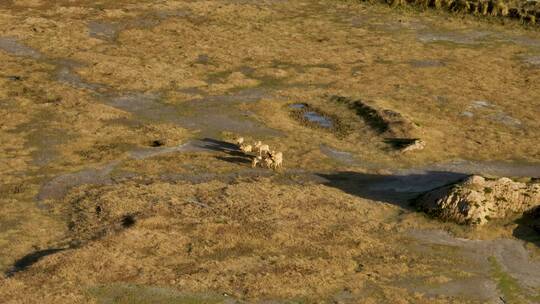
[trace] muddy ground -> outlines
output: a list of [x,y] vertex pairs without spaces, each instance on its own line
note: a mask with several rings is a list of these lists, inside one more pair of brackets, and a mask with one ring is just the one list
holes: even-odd
[[[530,303],[540,302],[540,238],[517,217],[475,229],[436,221],[411,208],[407,201],[423,192],[475,173],[515,177],[540,177],[540,89],[540,34],[536,28],[488,23],[473,17],[394,9],[355,1],[156,1],[14,0],[0,2],[0,272],[0,299],[6,303]],[[284,169],[278,172],[250,167],[250,159],[229,143],[238,134],[250,142],[257,139],[284,153]],[[392,135],[356,107],[338,100],[359,101],[385,113],[397,113],[407,127]],[[420,138],[427,143],[424,150],[401,154],[392,143],[403,137]]]

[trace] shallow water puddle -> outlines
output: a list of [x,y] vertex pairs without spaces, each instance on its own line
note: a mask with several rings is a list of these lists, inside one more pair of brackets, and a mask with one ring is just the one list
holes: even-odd
[[325,128],[330,128],[334,125],[333,124],[331,120],[325,117],[314,111],[308,111],[303,114],[303,117],[307,119],[310,122],[316,123]]
[[314,123],[324,128],[332,128],[334,125],[331,119],[330,119],[315,111],[310,109],[307,104],[297,103],[296,104],[292,104],[288,107],[294,110],[298,110],[303,111],[301,115],[307,121],[311,123]]

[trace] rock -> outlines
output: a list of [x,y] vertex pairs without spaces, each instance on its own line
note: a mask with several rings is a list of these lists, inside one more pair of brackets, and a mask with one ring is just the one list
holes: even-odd
[[486,181],[484,177],[476,175],[472,175],[464,180],[463,183],[466,185],[484,185],[485,181]]
[[422,211],[446,221],[453,221],[460,224],[478,225],[482,225],[486,223],[491,219],[500,219],[505,218],[513,214],[526,212],[540,205],[540,183],[528,182],[530,183],[517,182],[505,177],[497,179],[487,179],[481,176],[473,175],[455,184],[444,186],[426,193],[417,198],[415,202],[416,206]]

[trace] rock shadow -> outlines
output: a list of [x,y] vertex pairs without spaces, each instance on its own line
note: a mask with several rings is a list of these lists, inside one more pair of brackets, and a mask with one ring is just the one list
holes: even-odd
[[417,141],[421,139],[417,138],[385,138],[384,141],[387,144],[392,148],[398,150],[400,150],[412,145]]
[[424,171],[385,175],[346,171],[326,174],[316,174],[327,181],[322,184],[339,189],[347,193],[363,198],[397,205],[407,209],[412,209],[411,200],[426,192],[442,186],[457,182],[468,176],[468,174],[440,171]]
[[513,236],[517,238],[534,244],[538,247],[540,247],[540,206],[529,211],[524,213],[522,217],[516,220],[516,222],[518,225],[513,231]]

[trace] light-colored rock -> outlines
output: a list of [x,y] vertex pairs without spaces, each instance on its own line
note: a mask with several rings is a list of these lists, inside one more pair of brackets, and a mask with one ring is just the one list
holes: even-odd
[[477,175],[472,175],[464,180],[463,183],[465,185],[484,185],[486,180],[485,179],[484,177]]
[[411,144],[402,149],[401,152],[403,152],[403,153],[412,151],[417,150],[422,150],[425,148],[426,144],[423,140],[417,139]]
[[491,219],[501,219],[518,213],[522,213],[532,209],[540,205],[540,183],[531,183],[515,182],[508,178],[502,178],[490,180],[480,176],[471,176],[466,179],[458,183],[438,188],[422,195],[416,201],[416,206],[427,213],[437,217],[443,220],[453,221],[460,224],[481,225],[486,223]]

